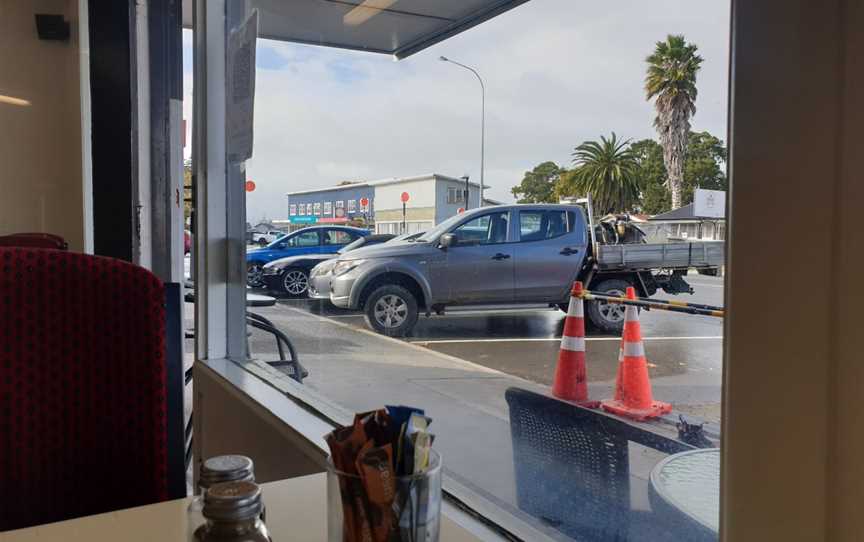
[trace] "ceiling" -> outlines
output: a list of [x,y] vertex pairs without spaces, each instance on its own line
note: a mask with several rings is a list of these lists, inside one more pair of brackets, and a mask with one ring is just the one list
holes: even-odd
[[[259,37],[285,41],[390,54],[402,59],[470,28],[528,1],[524,0],[249,0],[251,6],[259,9]],[[183,0],[183,21],[185,27],[192,27],[192,0]]]

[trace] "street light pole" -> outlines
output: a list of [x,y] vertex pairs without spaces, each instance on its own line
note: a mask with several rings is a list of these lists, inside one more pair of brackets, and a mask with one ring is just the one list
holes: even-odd
[[[480,180],[479,203],[479,207],[484,207],[484,195],[485,185],[484,181],[485,163],[485,85],[481,76],[475,69],[468,66],[452,60],[440,55],[439,60],[445,62],[449,62],[472,72],[477,78],[480,83],[481,89],[481,165]],[[466,200],[466,208],[468,203]]]

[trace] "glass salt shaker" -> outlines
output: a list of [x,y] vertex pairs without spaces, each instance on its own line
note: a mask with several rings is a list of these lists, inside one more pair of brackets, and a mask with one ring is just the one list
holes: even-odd
[[203,514],[207,523],[198,527],[192,539],[196,542],[273,542],[261,517],[263,506],[261,490],[258,485],[250,481],[235,481],[216,484],[207,489],[204,495]]
[[210,458],[203,462],[200,467],[197,490],[187,509],[187,540],[195,540],[194,533],[200,526],[205,524],[206,520],[202,512],[204,504],[204,494],[208,488],[216,484],[233,481],[247,481],[254,482],[254,467],[253,462],[250,458],[240,455],[223,455]]

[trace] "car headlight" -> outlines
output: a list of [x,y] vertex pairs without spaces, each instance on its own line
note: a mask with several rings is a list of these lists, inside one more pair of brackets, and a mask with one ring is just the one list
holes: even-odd
[[263,275],[278,275],[282,270],[283,269],[279,266],[275,266],[265,265],[263,268]]
[[327,275],[331,273],[336,263],[336,260],[329,260],[316,265],[311,271],[310,276],[313,277]]
[[333,275],[338,276],[346,273],[360,265],[366,261],[362,259],[356,259],[352,260],[337,261],[333,269]]

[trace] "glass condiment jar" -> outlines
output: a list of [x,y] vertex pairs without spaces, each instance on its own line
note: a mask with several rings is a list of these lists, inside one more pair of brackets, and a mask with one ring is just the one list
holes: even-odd
[[248,457],[240,455],[222,455],[207,459],[200,465],[197,490],[190,503],[187,510],[187,540],[195,540],[194,534],[198,528],[207,522],[203,514],[204,494],[208,488],[216,484],[233,481],[249,481],[254,482],[254,465],[252,460]]
[[261,491],[258,485],[250,481],[234,481],[212,485],[204,494],[203,514],[207,523],[198,527],[194,534],[194,542],[272,542],[265,524],[261,519],[263,505]]

